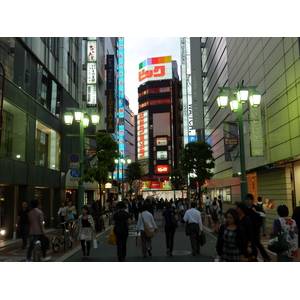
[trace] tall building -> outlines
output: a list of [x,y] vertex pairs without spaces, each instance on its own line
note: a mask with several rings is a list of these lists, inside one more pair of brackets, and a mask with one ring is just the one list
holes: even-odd
[[[63,117],[68,108],[76,108],[81,109],[90,108],[100,113],[100,124],[96,126],[90,124],[85,130],[84,144],[87,151],[95,148],[95,140],[92,136],[98,130],[107,130],[107,118],[106,73],[107,55],[113,55],[116,67],[112,72],[113,76],[117,81],[117,46],[116,38],[83,37],[26,37],[22,38],[6,37],[0,39],[0,60],[3,64],[5,69],[5,81],[2,135],[0,153],[0,206],[0,227],[5,227],[8,236],[12,236],[17,219],[17,213],[23,200],[30,201],[35,198],[40,201],[44,215],[46,227],[53,226],[56,221],[56,215],[61,201],[70,200],[77,206],[78,202],[78,181],[70,175],[71,163],[71,155],[79,153],[79,125],[74,123],[68,127],[64,122]],[[84,201],[88,202],[99,198],[98,184],[84,183]],[[88,154],[83,158],[87,163],[93,155]],[[111,133],[117,136],[117,128]],[[114,98],[116,103],[117,92]],[[116,111],[112,112],[116,117]]]
[[138,89],[138,97],[139,107],[137,119],[137,156],[138,162],[142,165],[144,173],[142,189],[171,189],[169,182],[169,176],[170,172],[179,167],[179,159],[181,152],[183,143],[182,138],[181,117],[181,87],[177,70],[177,62],[172,60],[171,56],[162,57],[149,58],[139,64],[139,79],[140,85]]
[[300,189],[297,183],[300,177],[300,152],[299,113],[300,104],[299,85],[300,75],[299,44],[299,38],[288,37],[282,38],[278,37],[210,38],[195,38],[199,48],[192,52],[192,56],[201,56],[200,66],[203,78],[201,87],[202,93],[198,95],[198,105],[202,105],[205,134],[205,140],[211,144],[213,148],[216,166],[214,171],[215,175],[208,185],[209,191],[212,197],[221,195],[226,204],[230,205],[241,200],[240,181],[240,153],[238,143],[229,145],[227,141],[231,138],[238,142],[237,115],[228,108],[220,109],[216,102],[216,98],[220,91],[219,87],[227,87],[236,88],[238,82],[244,81],[244,86],[257,86],[256,90],[262,94],[261,105],[254,111],[249,104],[243,104],[243,133],[245,145],[245,156],[248,191],[256,197],[261,196],[268,207],[268,220],[267,226],[272,224],[272,220],[277,216],[276,209],[280,204],[286,204],[289,208],[291,214],[294,207],[300,205]]

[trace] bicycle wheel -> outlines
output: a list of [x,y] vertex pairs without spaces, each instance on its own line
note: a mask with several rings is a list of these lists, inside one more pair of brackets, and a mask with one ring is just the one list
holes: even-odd
[[69,236],[69,238],[68,241],[69,239],[68,249],[71,249],[72,247],[72,240]]
[[60,246],[60,242],[58,237],[54,237],[52,240],[52,248],[55,253],[57,253],[59,250]]

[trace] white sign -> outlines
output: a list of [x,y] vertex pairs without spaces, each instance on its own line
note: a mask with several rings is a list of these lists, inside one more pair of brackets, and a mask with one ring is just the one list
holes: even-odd
[[144,159],[149,157],[148,146],[148,111],[144,111],[144,112],[138,114],[137,119],[138,126],[137,127],[137,131],[138,139],[137,137],[138,143],[138,159]]
[[80,167],[80,163],[78,162],[74,163],[70,163],[70,167],[71,169],[75,168],[79,168]]
[[96,84],[97,80],[96,71],[96,63],[88,63],[87,66],[87,84]]

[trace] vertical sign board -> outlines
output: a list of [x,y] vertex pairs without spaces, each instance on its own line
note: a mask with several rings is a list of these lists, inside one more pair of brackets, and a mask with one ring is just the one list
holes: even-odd
[[261,116],[261,112],[259,107],[253,107],[251,105],[249,109],[250,113],[250,140],[251,146],[250,148],[251,152],[251,156],[263,156],[263,144],[262,133]]
[[125,116],[125,92],[124,85],[125,87],[124,80],[124,37],[119,37],[118,42],[118,56],[119,70],[118,74],[119,86],[119,98],[118,117],[120,118],[124,118]]
[[138,160],[140,164],[144,174],[148,174],[149,172],[149,161],[148,140],[149,137],[148,134],[149,112],[148,111],[140,112],[137,116],[137,152]]
[[91,38],[89,38],[87,42],[87,106],[89,107],[93,107],[97,106],[97,91],[96,87],[97,83],[97,73],[96,64],[97,66],[96,53],[97,41],[95,37]]
[[107,62],[106,66],[107,74],[106,95],[107,99],[107,119],[106,117],[107,123],[107,133],[115,133],[115,121],[114,117],[115,105],[115,90],[114,69],[114,55],[107,55]]

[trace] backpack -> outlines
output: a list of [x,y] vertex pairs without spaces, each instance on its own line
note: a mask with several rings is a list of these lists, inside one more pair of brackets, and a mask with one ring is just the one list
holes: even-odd
[[264,208],[262,203],[257,203],[256,202],[257,208],[258,206],[260,211],[265,213]]
[[218,219],[217,209],[214,209],[213,207],[212,212],[212,219],[213,221],[217,221]]

